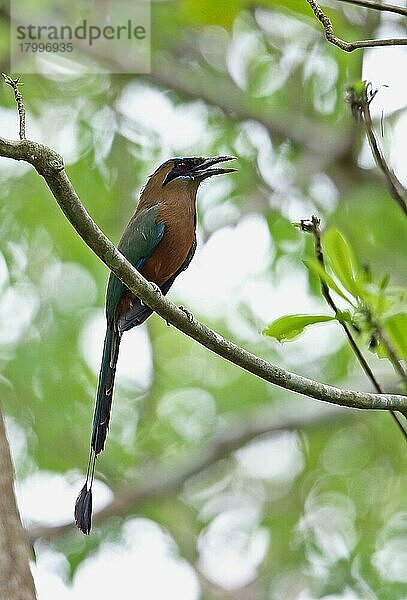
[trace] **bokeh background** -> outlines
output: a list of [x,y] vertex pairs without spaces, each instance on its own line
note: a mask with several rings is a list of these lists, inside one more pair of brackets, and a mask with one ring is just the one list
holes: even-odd
[[[217,600],[406,598],[407,562],[406,445],[388,413],[341,410],[273,387],[209,353],[154,315],[145,325],[126,334],[121,347],[112,421],[106,450],[97,463],[95,510],[130,491],[138,493],[132,504],[96,524],[88,539],[73,528],[58,528],[72,519],[74,500],[83,482],[104,327],[103,307],[107,270],[71,229],[41,179],[29,166],[4,159],[0,160],[0,394],[13,453],[21,514],[34,542],[33,568],[40,600],[90,598]],[[170,291],[170,299],[187,307],[199,319],[252,352],[293,371],[330,384],[362,390],[372,390],[336,322],[309,328],[296,340],[281,345],[260,333],[273,320],[288,313],[329,313],[316,282],[301,262],[313,256],[312,239],[291,224],[317,213],[324,227],[335,226],[347,237],[358,260],[379,279],[389,273],[392,287],[406,286],[407,220],[390,196],[367,147],[362,125],[352,119],[343,94],[347,83],[364,78],[381,88],[371,109],[389,163],[406,185],[407,119],[406,49],[395,47],[345,53],[327,43],[305,0],[152,1],[152,73],[147,75],[85,75],[73,67],[62,74],[44,61],[40,74],[23,76],[29,138],[49,145],[63,155],[69,176],[89,212],[110,238],[117,242],[136,204],[139,190],[150,173],[170,156],[231,154],[238,158],[236,175],[209,180],[198,193],[198,249],[195,260]],[[323,3],[338,35],[347,40],[406,35],[404,17],[368,10],[334,1]],[[0,130],[3,137],[17,139],[17,116],[11,90],[2,85],[0,93]],[[367,359],[387,391],[401,391],[390,363],[366,349]],[[0,20],[1,71],[7,70],[8,22],[5,10]],[[87,56],[108,68],[111,57]]]

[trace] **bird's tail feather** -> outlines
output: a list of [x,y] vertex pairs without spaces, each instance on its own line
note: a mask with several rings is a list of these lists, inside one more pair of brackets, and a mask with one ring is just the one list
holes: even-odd
[[93,422],[93,427],[91,445],[93,451],[98,455],[103,450],[109,425],[113,393],[114,381],[120,341],[120,334],[111,327],[108,326],[105,337],[103,353],[99,377],[96,403]]
[[96,457],[103,450],[109,425],[113,392],[115,374],[120,342],[121,334],[113,329],[113,327],[108,326],[106,333],[99,377],[97,395],[94,415],[90,454],[89,459],[86,479],[85,483],[78,496],[75,506],[75,522],[79,529],[85,534],[89,534],[91,528],[92,510],[92,488],[94,476]]

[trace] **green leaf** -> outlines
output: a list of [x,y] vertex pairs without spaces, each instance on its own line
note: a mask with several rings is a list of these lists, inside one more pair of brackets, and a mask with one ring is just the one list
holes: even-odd
[[388,286],[390,279],[390,277],[388,273],[382,277],[382,278],[379,284],[379,289],[382,291],[384,291]]
[[349,310],[343,310],[345,311],[338,310],[335,316],[336,320],[340,323],[347,323],[352,324],[353,320],[352,321],[352,316]]
[[355,95],[355,97],[361,101],[365,101],[366,97],[366,81],[360,80],[358,80],[347,86],[346,91],[347,93]]
[[358,269],[357,262],[351,247],[339,230],[335,229],[329,229],[323,236],[323,245],[324,253],[328,260],[335,275],[347,291],[356,297],[360,296],[361,287],[356,280],[358,275]]
[[301,334],[308,325],[335,320],[336,317],[324,315],[302,315],[298,314],[296,315],[288,315],[279,318],[270,324],[263,332],[263,334],[268,336],[273,337],[279,341],[289,340],[294,338]]
[[303,261],[308,270],[318,276],[321,280],[329,289],[334,291],[341,297],[350,304],[354,307],[354,303],[348,297],[339,287],[335,281],[326,271],[316,258]]

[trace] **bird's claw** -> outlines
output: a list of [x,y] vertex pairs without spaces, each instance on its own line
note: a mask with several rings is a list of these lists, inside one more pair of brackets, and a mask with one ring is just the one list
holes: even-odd
[[[150,284],[153,289],[158,295],[163,296],[161,288],[154,282],[150,281],[149,281]],[[170,326],[172,324],[167,321],[166,320],[167,326]]]
[[162,292],[159,286],[155,283],[151,281],[149,282],[154,291],[158,294],[162,295]]
[[185,307],[181,305],[180,307],[179,305],[179,309],[183,311],[186,315],[190,323],[193,323],[194,321],[194,317],[191,312],[188,311]]

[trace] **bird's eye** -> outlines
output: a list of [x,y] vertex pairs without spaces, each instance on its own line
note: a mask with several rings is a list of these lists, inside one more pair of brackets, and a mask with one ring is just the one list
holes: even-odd
[[179,162],[181,163],[177,163],[179,164],[177,165],[180,170],[184,170],[188,167],[187,166],[185,162]]

